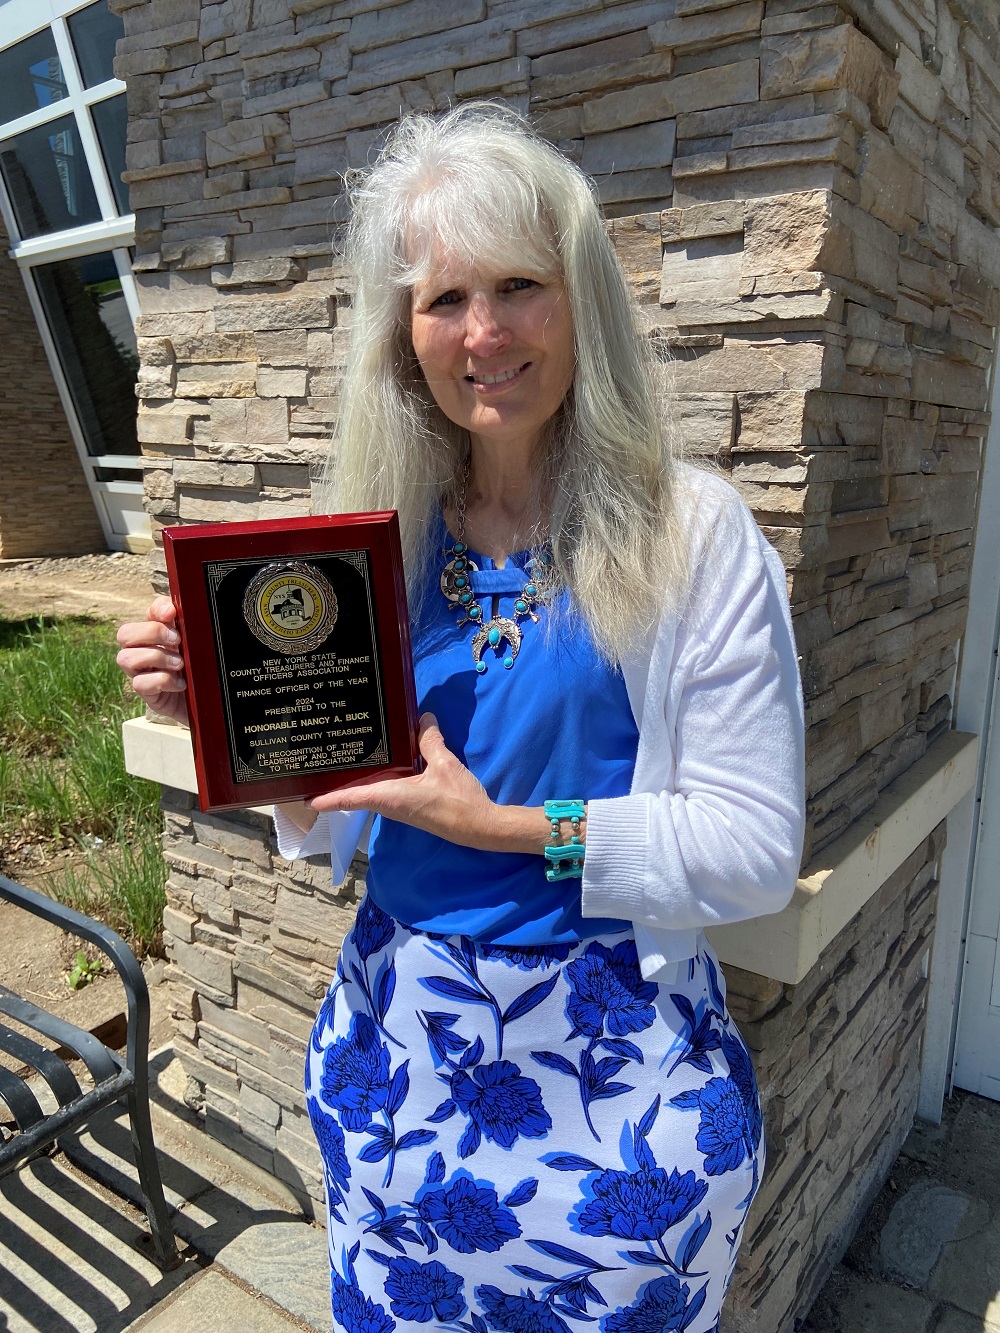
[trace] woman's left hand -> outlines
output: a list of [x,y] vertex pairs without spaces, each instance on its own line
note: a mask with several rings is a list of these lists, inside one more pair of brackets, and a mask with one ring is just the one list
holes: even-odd
[[504,832],[504,809],[492,802],[483,786],[447,747],[434,714],[421,715],[418,736],[420,750],[426,765],[421,774],[399,779],[387,778],[367,785],[343,789],[316,797],[308,803],[317,811],[367,810],[438,836],[450,842],[483,850],[517,850],[510,843],[510,831]]

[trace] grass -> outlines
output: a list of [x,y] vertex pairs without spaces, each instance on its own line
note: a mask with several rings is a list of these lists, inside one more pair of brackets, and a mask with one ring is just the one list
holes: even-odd
[[77,862],[50,876],[49,889],[59,900],[108,922],[143,953],[158,946],[165,895],[157,787],[124,771],[120,724],[142,709],[115,663],[116,646],[110,625],[71,618],[56,620],[0,621],[0,851],[33,843],[49,851],[76,845],[81,851]]

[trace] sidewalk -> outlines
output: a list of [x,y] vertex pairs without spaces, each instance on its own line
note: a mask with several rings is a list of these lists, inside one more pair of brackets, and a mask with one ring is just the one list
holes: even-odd
[[[183,1119],[183,1075],[168,1049],[154,1056],[150,1067],[155,1086],[154,1125],[166,1190],[186,1256],[179,1269],[164,1275],[146,1255],[144,1215],[120,1197],[138,1201],[126,1118],[105,1113],[66,1153],[36,1161],[0,1184],[0,1333],[278,1333],[331,1331],[325,1232],[303,1219],[294,1199],[281,1185]],[[943,1125],[913,1130],[886,1186],[867,1214],[848,1253],[822,1291],[798,1333],[1000,1333],[1000,1103],[960,1093],[947,1104]]]
[[164,1275],[149,1256],[144,1213],[121,1198],[140,1202],[125,1111],[108,1107],[69,1148],[53,1158],[42,1157],[0,1183],[0,1333],[214,1333],[291,1333],[295,1329],[331,1333],[326,1232],[303,1219],[293,1196],[274,1180],[182,1118],[184,1077],[168,1048],[151,1058],[151,1083],[155,1083],[154,1128],[167,1200],[185,1259],[179,1268]]
[[1000,1103],[960,1092],[947,1102],[941,1126],[917,1125],[909,1135],[888,1182],[869,1211],[843,1260],[819,1295],[799,1333],[1000,1333]]

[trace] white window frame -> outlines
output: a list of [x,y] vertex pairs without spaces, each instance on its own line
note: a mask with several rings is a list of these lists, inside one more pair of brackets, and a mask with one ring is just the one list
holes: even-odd
[[[148,519],[142,510],[141,455],[91,455],[83,432],[31,270],[40,265],[107,251],[113,253],[125,300],[134,324],[141,311],[128,253],[135,240],[134,214],[120,215],[90,110],[94,105],[125,92],[125,82],[114,78],[85,89],[67,22],[71,15],[89,6],[94,0],[0,0],[0,49],[6,49],[47,28],[51,28],[68,95],[44,107],[0,125],[0,144],[22,132],[73,115],[101,214],[100,220],[74,228],[22,240],[7,189],[0,178],[0,209],[11,243],[10,256],[18,265],[83,471],[109,546],[113,549],[146,549],[150,543]],[[98,481],[97,472],[110,468],[137,472],[137,481]],[[134,502],[138,521],[136,532],[121,533],[120,513]]]

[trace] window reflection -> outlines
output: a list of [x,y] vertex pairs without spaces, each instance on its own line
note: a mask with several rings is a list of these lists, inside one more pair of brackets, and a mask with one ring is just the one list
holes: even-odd
[[67,96],[67,89],[51,29],[47,28],[0,52],[0,123],[10,121],[57,102]]
[[135,381],[138,371],[138,356],[133,326],[112,252],[36,266],[32,271],[90,454],[137,454]]
[[75,120],[68,115],[0,142],[0,169],[9,194],[22,239],[81,225],[100,219],[100,211]]
[[96,131],[119,213],[123,215],[129,213],[128,188],[120,179],[126,168],[125,153],[127,129],[126,97],[124,93],[92,105],[91,109]]
[[124,36],[123,19],[109,12],[106,0],[99,1],[69,16],[67,21],[84,87],[91,87],[114,77],[113,62],[117,41]]

